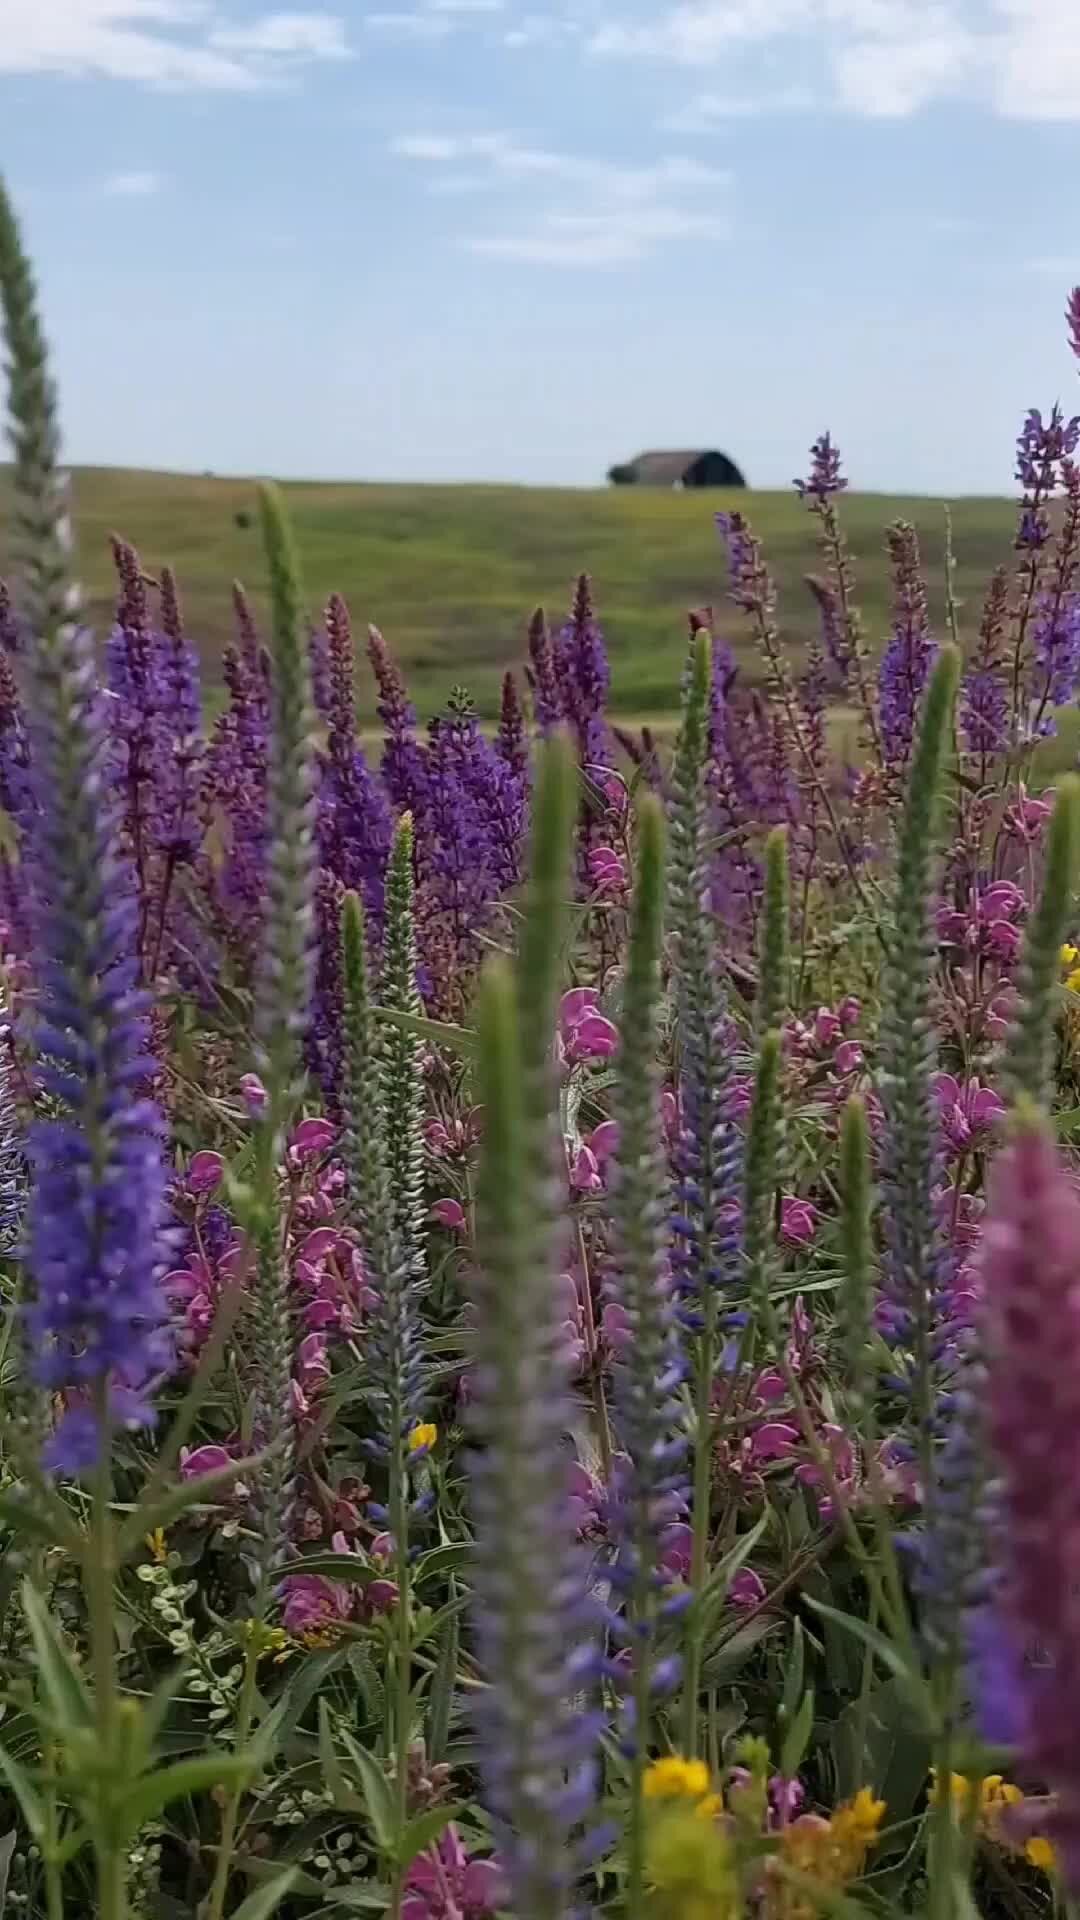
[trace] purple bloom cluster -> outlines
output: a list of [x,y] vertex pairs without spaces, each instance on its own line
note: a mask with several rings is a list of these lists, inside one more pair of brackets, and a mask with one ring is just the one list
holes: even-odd
[[807,479],[796,479],[793,483],[801,499],[809,497],[823,504],[836,494],[846,489],[849,483],[842,473],[839,450],[832,443],[830,434],[826,432],[812,444],[810,473]]
[[201,706],[197,660],[185,636],[174,577],[166,568],[161,579],[161,626],[152,627],[145,583],[137,553],[129,544],[114,538],[113,553],[121,583],[117,619],[106,648],[107,713],[113,778],[120,801],[123,846],[135,874],[138,896],[137,949],[142,976],[149,981],[156,974],[164,949],[177,868],[195,862],[203,833],[199,773],[203,748]]
[[340,1082],[342,1015],[340,937],[340,904],[346,891],[358,892],[364,904],[366,925],[377,943],[382,929],[386,869],[393,829],[392,814],[383,784],[371,770],[355,735],[354,651],[348,607],[337,594],[329,602],[325,614],[327,747],[318,760],[316,835],[320,871],[316,889],[317,954],[312,1015],[308,1036],[308,1059],[332,1105]]
[[881,735],[886,763],[894,772],[905,768],[912,750],[919,704],[938,648],[930,630],[927,602],[916,531],[908,522],[897,522],[888,530],[887,541],[893,576],[893,629],[879,668],[878,692]]
[[552,650],[561,708],[574,733],[582,766],[599,771],[610,764],[611,754],[605,707],[610,684],[610,670],[603,637],[593,609],[589,576],[581,574],[576,585],[570,618],[555,638]]
[[41,1082],[56,1105],[55,1117],[36,1122],[29,1139],[33,1186],[28,1257],[36,1291],[28,1316],[37,1377],[45,1388],[69,1393],[68,1409],[50,1443],[49,1464],[61,1472],[81,1472],[97,1458],[103,1405],[117,1424],[150,1424],[149,1390],[172,1356],[160,1279],[164,1264],[165,1179],[158,1112],[136,1092],[148,1072],[143,998],[137,990],[137,897],[117,840],[107,767],[108,749],[90,636],[67,628],[49,646],[35,648],[31,721],[38,814],[32,843],[39,995],[36,1038]]
[[1008,736],[1008,699],[1003,662],[1004,636],[1009,613],[1007,576],[1004,569],[998,569],[992,578],[982,613],[977,646],[970,666],[961,683],[959,720],[968,750],[985,758],[1005,748]]
[[215,725],[203,770],[203,804],[225,843],[221,860],[206,876],[208,890],[228,942],[251,967],[262,923],[267,845],[267,782],[269,726],[269,680],[267,659],[260,645],[242,589],[233,590],[240,642],[226,649],[222,669],[229,702]]
[[996,1161],[991,1173],[989,1213],[982,1250],[988,1322],[991,1433],[1002,1485],[1006,1571],[1006,1623],[1016,1645],[1039,1641],[1050,1665],[1029,1673],[1031,1711],[1026,1758],[1056,1794],[1051,1830],[1063,1856],[1066,1881],[1074,1891],[1080,1884],[1080,1766],[1075,1731],[1080,1711],[1080,1483],[1061,1463],[1070,1458],[1080,1418],[1080,1197],[1051,1137],[1032,1119]]

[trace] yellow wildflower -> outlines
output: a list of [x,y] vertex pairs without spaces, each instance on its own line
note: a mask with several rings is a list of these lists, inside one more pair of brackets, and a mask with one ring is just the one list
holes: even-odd
[[[801,1816],[782,1831],[777,1862],[824,1892],[839,1892],[861,1873],[868,1853],[876,1843],[886,1805],[864,1787],[853,1798],[837,1807],[829,1818],[811,1814]],[[767,1910],[771,1920],[810,1920],[820,1909],[809,1893],[784,1880],[779,1872],[771,1874]]]
[[699,1799],[710,1790],[709,1770],[703,1761],[672,1755],[653,1761],[646,1770],[643,1785],[644,1797],[652,1799]]
[[1065,985],[1072,993],[1080,993],[1080,968],[1076,968],[1066,976]]
[[150,1552],[155,1563],[162,1566],[167,1562],[168,1550],[165,1532],[161,1527],[157,1527],[150,1533],[145,1536],[145,1543]]
[[414,1453],[423,1448],[430,1449],[436,1444],[438,1437],[438,1430],[436,1425],[432,1423],[422,1423],[413,1428],[408,1436],[408,1445],[409,1451]]
[[662,1802],[692,1801],[694,1816],[701,1819],[714,1819],[722,1809],[722,1797],[712,1790],[708,1767],[701,1760],[687,1760],[676,1754],[651,1762],[644,1775],[643,1792],[645,1799]]
[[1062,970],[1067,972],[1075,966],[1080,959],[1080,952],[1074,944],[1066,943],[1059,949],[1059,959]]
[[1024,1848],[1024,1855],[1029,1864],[1049,1874],[1057,1873],[1057,1856],[1053,1843],[1044,1836],[1035,1835],[1028,1840]]
[[[691,1797],[676,1790],[674,1794],[652,1795],[645,1838],[645,1869],[649,1892],[649,1913],[653,1920],[735,1920],[740,1908],[737,1868],[731,1839],[723,1824],[701,1819],[701,1810],[709,1796]],[[689,1769],[700,1763],[682,1762]]]

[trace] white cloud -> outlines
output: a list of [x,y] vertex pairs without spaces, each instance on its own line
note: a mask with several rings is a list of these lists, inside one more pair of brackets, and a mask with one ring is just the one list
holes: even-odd
[[684,135],[712,133],[732,121],[767,114],[810,111],[817,103],[814,93],[807,87],[793,85],[771,91],[749,91],[738,95],[705,92],[692,96],[658,122],[659,131]]
[[612,267],[640,261],[664,244],[692,239],[713,240],[727,233],[726,200],[731,173],[683,155],[664,155],[650,163],[623,163],[609,158],[534,146],[505,132],[455,134],[422,131],[401,133],[390,143],[393,153],[425,167],[432,192],[459,196],[466,193],[512,196],[513,222],[461,234],[461,244],[472,253],[549,265]]
[[370,13],[364,16],[364,26],[380,34],[414,40],[430,40],[443,38],[452,30],[450,17],[429,12],[411,11],[387,11]]
[[725,61],[726,94],[701,96],[712,103],[703,116],[713,122],[759,109],[759,89],[738,86],[739,57],[756,47],[789,51],[816,73],[832,106],[871,117],[904,117],[939,101],[960,100],[988,106],[1001,115],[1014,118],[1080,120],[1080,0],[676,0],[642,13],[640,0],[629,0],[625,9],[616,6],[596,23],[586,44],[593,55],[612,58],[645,58],[694,67]]
[[163,184],[162,178],[158,173],[148,170],[119,171],[109,175],[102,181],[102,192],[110,197],[151,197],[159,192]]
[[345,58],[348,54],[343,19],[326,13],[279,12],[269,14],[242,25],[214,29],[210,35],[210,46],[226,50],[260,55],[323,59]]
[[54,72],[77,76],[97,75],[159,87],[249,91],[275,82],[298,61],[333,56],[345,51],[343,25],[337,15],[268,13],[239,25],[225,0],[127,0],[0,0],[0,72]]
[[665,242],[693,239],[718,241],[726,236],[729,224],[722,217],[663,206],[634,206],[591,212],[549,212],[534,223],[508,233],[465,235],[462,244],[472,253],[533,264],[582,268],[611,268],[643,261]]

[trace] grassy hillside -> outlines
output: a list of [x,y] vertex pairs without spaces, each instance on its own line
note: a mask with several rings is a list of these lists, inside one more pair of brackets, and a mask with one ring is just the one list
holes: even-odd
[[[689,606],[723,602],[723,563],[711,516],[725,502],[739,498],[764,540],[779,587],[782,622],[796,648],[809,632],[814,614],[801,575],[815,564],[811,521],[798,500],[788,493],[686,494],[629,490],[571,491],[476,487],[298,484],[285,489],[296,525],[313,610],[333,588],[345,593],[358,629],[371,620],[382,627],[408,676],[422,714],[431,712],[455,682],[467,683],[486,712],[493,708],[501,672],[522,658],[527,617],[537,602],[561,619],[575,572],[589,570],[612,657],[615,708],[626,716],[663,716],[676,698]],[[191,631],[212,671],[229,628],[229,586],[239,576],[258,598],[262,569],[256,525],[237,527],[235,515],[254,506],[250,481],[83,468],[74,477],[81,564],[99,623],[107,622],[112,584],[107,536],[114,528],[136,544],[149,571],[166,560],[177,567]],[[887,581],[881,544],[885,524],[899,515],[915,520],[922,538],[936,616],[942,615],[943,512],[935,501],[864,496],[846,499],[844,517],[859,574],[861,602],[874,640],[887,630]],[[1013,512],[1007,501],[967,500],[952,507],[960,594],[972,623],[988,572],[1009,550]],[[728,613],[724,625],[736,637],[739,617]]]

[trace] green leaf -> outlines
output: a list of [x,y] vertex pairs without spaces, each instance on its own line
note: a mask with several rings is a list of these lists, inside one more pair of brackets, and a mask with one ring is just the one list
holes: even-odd
[[814,1692],[809,1687],[803,1695],[799,1708],[784,1737],[781,1752],[780,1770],[785,1779],[792,1779],[797,1774],[808,1747],[813,1730],[814,1708]]
[[395,1814],[393,1790],[380,1761],[364,1748],[344,1729],[339,1729],[341,1739],[356,1770],[373,1833],[380,1848],[387,1857],[393,1858],[395,1847]]
[[45,1809],[37,1789],[29,1775],[4,1747],[0,1745],[0,1769],[22,1813],[28,1829],[34,1841],[40,1846],[46,1829]]
[[853,1615],[834,1609],[808,1592],[804,1592],[804,1599],[817,1613],[869,1647],[881,1660],[888,1670],[910,1688],[912,1700],[918,1702],[929,1724],[931,1718],[929,1697],[921,1675],[909,1665],[902,1652],[877,1628]]
[[10,1867],[17,1840],[17,1830],[14,1829],[0,1838],[0,1920],[2,1920],[5,1908]]
[[796,1713],[797,1705],[803,1692],[805,1664],[805,1637],[801,1623],[797,1618],[794,1625],[791,1651],[785,1677],[781,1711],[785,1719],[790,1722]]
[[125,1792],[119,1811],[121,1824],[132,1836],[173,1801],[225,1783],[241,1786],[252,1777],[253,1765],[250,1756],[210,1752],[180,1760],[141,1777]]
[[71,1656],[62,1644],[55,1624],[30,1580],[25,1579],[22,1590],[23,1607],[29,1626],[39,1673],[54,1717],[61,1730],[90,1730],[94,1724],[94,1712],[86,1685]]
[[777,1630],[777,1622],[763,1614],[739,1628],[706,1659],[701,1673],[704,1685],[717,1687],[727,1685],[748,1661],[762,1641]]
[[255,1477],[271,1455],[270,1448],[170,1488],[150,1505],[139,1510],[138,1521],[140,1533],[150,1532],[159,1527],[166,1528],[182,1515],[195,1507],[221,1505],[215,1495],[229,1493],[238,1478]]
[[397,1027],[434,1046],[445,1048],[466,1059],[474,1059],[477,1051],[477,1035],[473,1030],[446,1023],[442,1023],[399,1010],[376,1006],[373,1010],[377,1020]]
[[287,1869],[274,1880],[254,1889],[242,1903],[233,1916],[233,1920],[269,1920],[287,1894],[292,1890],[299,1876],[297,1869]]
[[441,1635],[437,1663],[432,1677],[427,1713],[426,1736],[426,1748],[429,1761],[434,1764],[441,1762],[445,1754],[457,1674],[459,1639],[458,1615],[454,1614],[447,1621]]
[[329,1552],[300,1558],[291,1563],[290,1572],[340,1581],[361,1586],[368,1584],[379,1576],[355,1554]]
[[414,1637],[414,1648],[418,1648],[435,1635],[439,1634],[447,1622],[460,1616],[470,1602],[468,1593],[457,1595],[432,1614],[429,1620],[418,1627]]
[[404,1829],[397,1850],[397,1865],[400,1872],[404,1872],[418,1855],[434,1842],[462,1809],[458,1806],[450,1805],[431,1808],[415,1816]]
[[413,1571],[413,1585],[418,1588],[425,1581],[438,1575],[458,1572],[467,1565],[473,1551],[471,1543],[453,1543],[434,1549],[420,1556]]
[[340,1811],[356,1813],[364,1811],[365,1801],[351,1786],[344,1773],[334,1742],[328,1706],[325,1700],[319,1700],[319,1727],[318,1734],[319,1754],[328,1787],[333,1798],[335,1807]]

